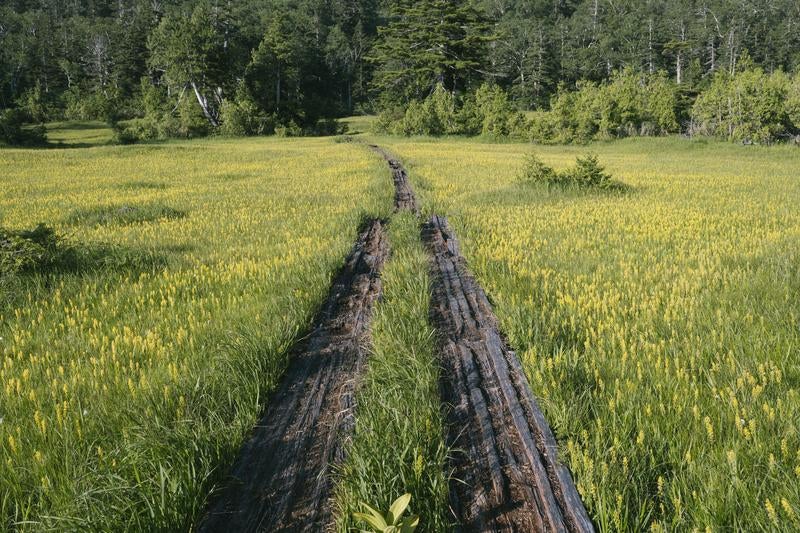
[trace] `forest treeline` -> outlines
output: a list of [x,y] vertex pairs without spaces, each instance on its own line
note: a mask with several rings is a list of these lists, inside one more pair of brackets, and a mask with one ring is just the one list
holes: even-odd
[[555,142],[679,132],[700,133],[753,142],[769,142],[799,134],[798,106],[800,51],[800,4],[795,0],[669,0],[486,0],[482,1],[418,0],[3,0],[0,11],[0,141],[30,143],[42,138],[43,129],[22,125],[60,119],[104,119],[115,125],[121,140],[203,135],[215,131],[235,135],[325,133],[338,131],[334,118],[356,113],[381,112],[380,128],[397,133],[452,133],[508,135]]

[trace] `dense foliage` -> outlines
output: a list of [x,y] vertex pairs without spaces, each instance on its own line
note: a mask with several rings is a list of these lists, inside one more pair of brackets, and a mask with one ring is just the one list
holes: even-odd
[[581,189],[608,189],[617,184],[612,181],[611,175],[605,172],[605,168],[601,165],[596,155],[588,154],[582,157],[578,157],[574,166],[558,171],[549,166],[534,154],[529,154],[526,158],[521,172],[517,178],[517,182],[525,186],[529,185]]
[[[770,140],[796,132],[796,108],[767,107],[792,90],[788,80],[771,77],[777,72],[795,72],[800,61],[800,4],[792,0],[753,0],[743,4],[717,0],[676,0],[669,3],[633,0],[502,0],[498,1],[410,0],[95,0],[84,2],[61,0],[13,0],[0,7],[0,109],[22,108],[29,123],[58,119],[128,119],[118,127],[118,140],[204,135],[212,131],[238,135],[280,132],[289,135],[320,131],[319,120],[364,111],[387,111],[394,120],[410,109],[406,122],[390,129],[412,133],[441,127],[414,121],[425,101],[441,86],[457,100],[477,101],[476,89],[485,84],[501,88],[508,96],[491,95],[500,105],[505,97],[513,110],[554,109],[554,114],[535,122],[533,134],[519,135],[520,121],[481,123],[480,132],[565,141],[690,130],[744,140]],[[719,104],[733,85],[760,91],[758,75],[778,85],[753,117],[732,117],[734,103],[724,114]],[[475,131],[476,125],[464,113],[461,126],[442,126],[447,133]],[[12,132],[5,128],[5,143],[31,143]],[[637,75],[647,79],[649,95],[635,87]],[[580,116],[564,117],[563,108],[581,107]],[[712,91],[691,111],[697,93]],[[748,80],[740,74],[759,71]]]
[[733,75],[723,72],[716,73],[708,89],[698,97],[692,109],[693,127],[698,133],[712,135],[738,141],[768,142],[779,138],[797,134],[800,129],[800,72],[792,78],[780,70],[767,75],[761,68],[752,68]]

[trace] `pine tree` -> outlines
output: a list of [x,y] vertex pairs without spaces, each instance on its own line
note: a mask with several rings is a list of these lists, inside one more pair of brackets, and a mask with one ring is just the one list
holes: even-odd
[[481,70],[486,59],[486,44],[489,40],[489,25],[484,13],[472,4],[453,0],[401,0],[392,7],[390,24],[378,29],[378,40],[370,59],[378,66],[373,85],[385,102],[409,101],[421,99],[430,94],[439,83],[452,93],[466,90],[481,77]]

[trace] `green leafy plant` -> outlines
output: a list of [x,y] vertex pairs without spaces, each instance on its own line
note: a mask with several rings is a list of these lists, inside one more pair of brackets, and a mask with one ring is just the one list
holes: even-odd
[[525,156],[525,161],[521,172],[517,179],[517,181],[523,184],[545,184],[550,185],[560,181],[560,176],[555,170],[544,163],[539,157],[534,154],[529,154]]
[[547,165],[534,154],[530,154],[525,157],[525,162],[521,171],[517,178],[517,182],[523,185],[537,185],[580,188],[585,189],[604,189],[625,187],[621,184],[613,182],[610,174],[606,173],[604,167],[600,164],[596,155],[590,154],[577,158],[574,166],[560,172],[556,171]]
[[14,231],[0,228],[0,276],[13,274],[21,272],[45,268],[58,261],[60,255],[64,255],[65,251],[60,245],[61,241],[52,228],[41,223],[34,230]]
[[411,493],[406,493],[395,500],[386,513],[382,513],[364,502],[360,502],[361,507],[367,512],[363,513],[353,513],[354,518],[368,524],[371,530],[362,530],[368,532],[389,533],[413,533],[419,524],[419,516],[413,515],[403,518],[402,516],[410,504],[411,498]]

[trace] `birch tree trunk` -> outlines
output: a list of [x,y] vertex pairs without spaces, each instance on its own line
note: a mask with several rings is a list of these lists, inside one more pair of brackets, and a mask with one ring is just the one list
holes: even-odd
[[214,112],[210,107],[207,99],[199,90],[195,82],[192,80],[191,85],[193,90],[196,96],[198,103],[202,110],[204,115],[209,122],[212,126],[217,127],[220,125],[218,118]]

